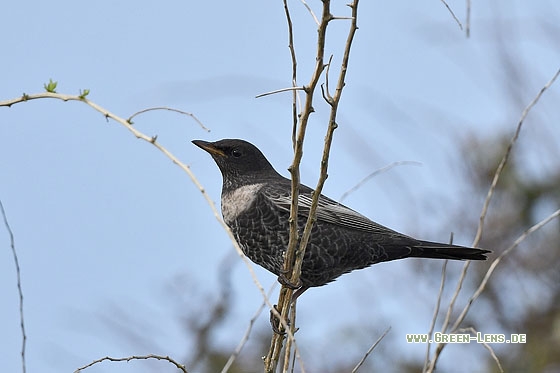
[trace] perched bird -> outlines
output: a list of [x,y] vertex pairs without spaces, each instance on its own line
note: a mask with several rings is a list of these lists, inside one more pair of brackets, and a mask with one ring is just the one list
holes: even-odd
[[[191,142],[209,153],[217,164],[223,176],[221,207],[225,223],[229,226],[244,254],[254,262],[282,278],[283,274],[283,263],[289,240],[289,220],[291,201],[291,180],[280,175],[273,167],[258,148],[245,140],[226,139],[214,142],[195,140]],[[479,249],[419,240],[397,232],[374,222],[355,211],[321,194],[316,212],[316,219],[304,256],[298,290],[293,294],[293,300],[310,287],[322,286],[351,271],[364,268],[380,262],[412,257],[461,260],[485,260],[488,250]],[[301,237],[310,209],[313,189],[300,184],[298,203],[298,228]]]

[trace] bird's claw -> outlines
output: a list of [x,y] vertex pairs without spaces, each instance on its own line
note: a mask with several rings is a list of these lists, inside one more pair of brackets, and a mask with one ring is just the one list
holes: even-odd
[[282,271],[278,277],[278,282],[282,285],[290,289],[294,290],[298,289],[302,287],[302,283],[301,279],[298,279],[297,283],[293,283],[287,276],[286,273],[283,272]]
[[[282,325],[280,319],[278,318],[273,310],[271,310],[270,313],[270,321],[273,332],[280,335],[284,335],[287,333],[283,330],[282,329]],[[280,313],[280,311],[277,306],[278,305],[274,305],[274,309],[279,313]],[[289,321],[287,319],[286,324],[289,325]]]

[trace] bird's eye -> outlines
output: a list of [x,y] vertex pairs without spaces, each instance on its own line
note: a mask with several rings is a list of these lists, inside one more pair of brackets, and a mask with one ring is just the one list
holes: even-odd
[[239,149],[233,149],[231,153],[233,156],[234,157],[238,158],[239,157],[243,154],[242,153]]

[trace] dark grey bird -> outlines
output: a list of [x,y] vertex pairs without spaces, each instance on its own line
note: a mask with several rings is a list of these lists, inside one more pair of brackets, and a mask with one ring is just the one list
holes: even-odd
[[[214,142],[194,140],[194,144],[208,152],[217,164],[223,176],[221,203],[222,214],[225,222],[231,229],[244,254],[254,262],[282,278],[283,274],[283,263],[289,240],[289,220],[291,201],[291,180],[280,175],[273,167],[258,148],[245,140],[225,139]],[[485,260],[488,250],[479,249],[419,240],[397,232],[374,222],[355,211],[321,194],[319,200],[315,222],[303,260],[299,288],[294,294],[294,300],[308,288],[325,285],[343,274],[381,262],[411,257],[462,260]],[[300,184],[298,203],[298,228],[301,237],[311,206],[313,189]]]

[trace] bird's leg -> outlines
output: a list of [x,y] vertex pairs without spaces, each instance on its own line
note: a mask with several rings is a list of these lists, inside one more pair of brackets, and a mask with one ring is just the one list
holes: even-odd
[[306,286],[300,286],[293,294],[292,296],[291,303],[294,303],[300,295],[301,295],[310,287]]

